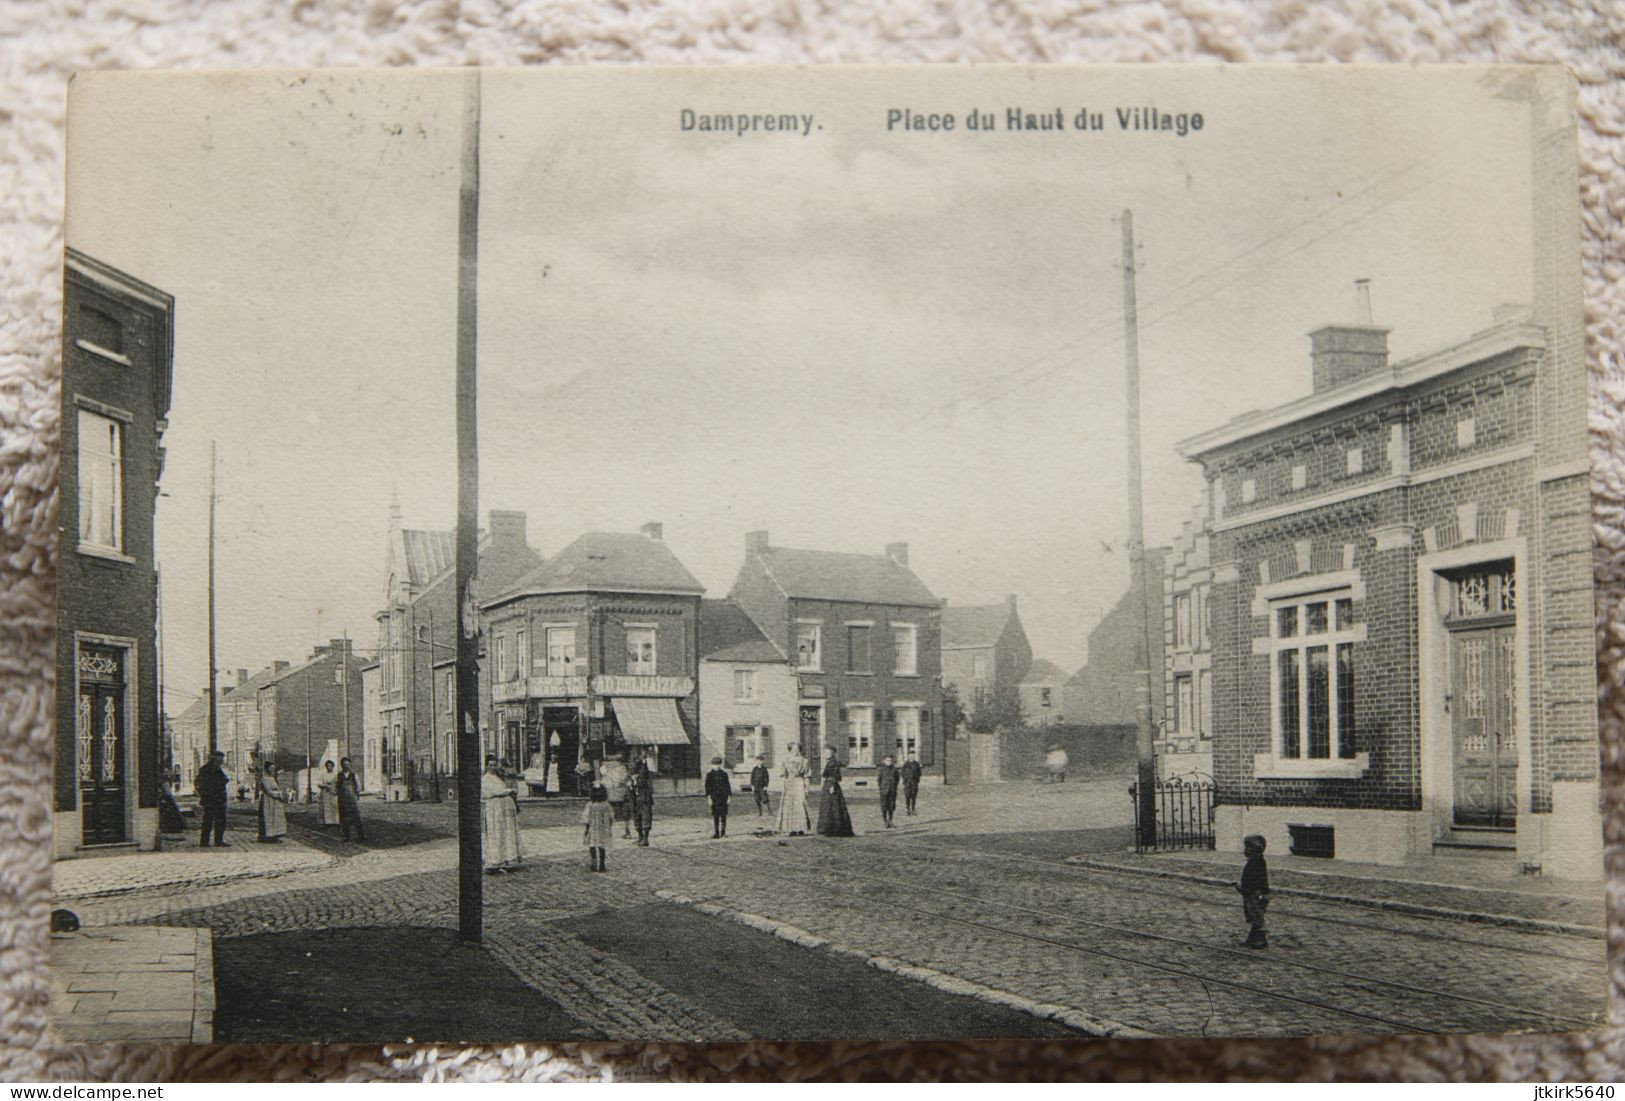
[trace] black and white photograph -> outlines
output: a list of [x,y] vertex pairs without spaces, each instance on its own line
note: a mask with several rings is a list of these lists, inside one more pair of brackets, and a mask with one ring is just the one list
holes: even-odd
[[63,283],[49,1015],[64,1041],[177,1043],[952,1040],[1583,1032],[1606,1025],[1609,985],[1575,82],[1562,67],[986,67],[83,72],[69,89]]

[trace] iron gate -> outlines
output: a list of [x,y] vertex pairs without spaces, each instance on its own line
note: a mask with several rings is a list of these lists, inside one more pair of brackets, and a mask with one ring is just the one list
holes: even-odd
[[1138,782],[1128,788],[1135,815],[1135,846],[1136,852],[1215,848],[1213,818],[1215,785],[1210,779],[1184,777],[1155,782],[1153,790],[1153,801],[1155,820],[1155,844],[1148,846],[1142,841],[1140,792]]

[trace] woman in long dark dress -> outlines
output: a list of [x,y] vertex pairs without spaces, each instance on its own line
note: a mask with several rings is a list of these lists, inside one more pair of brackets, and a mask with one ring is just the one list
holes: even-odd
[[834,746],[826,747],[826,757],[822,774],[823,782],[821,793],[817,833],[822,836],[841,837],[855,836],[841,785],[842,772]]

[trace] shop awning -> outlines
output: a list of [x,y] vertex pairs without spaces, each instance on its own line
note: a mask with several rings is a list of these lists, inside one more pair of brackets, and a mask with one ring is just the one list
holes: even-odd
[[676,701],[669,698],[614,697],[612,701],[617,723],[626,742],[635,745],[688,745],[692,744],[676,708]]

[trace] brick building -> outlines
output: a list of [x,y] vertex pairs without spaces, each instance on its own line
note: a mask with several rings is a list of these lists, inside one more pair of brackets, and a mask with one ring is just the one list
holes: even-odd
[[1276,846],[1333,847],[1338,857],[1391,863],[1441,849],[1480,848],[1556,875],[1595,877],[1601,870],[1594,640],[1573,120],[1564,89],[1547,94],[1527,84],[1534,138],[1534,309],[1497,309],[1491,326],[1448,348],[1392,365],[1364,297],[1354,325],[1330,325],[1311,333],[1311,395],[1198,436],[1180,450],[1204,466],[1211,502],[1216,776],[1220,786],[1219,843],[1236,849],[1244,832],[1264,832]]
[[65,256],[59,518],[56,744],[53,803],[53,851],[59,859],[112,846],[149,849],[157,845],[159,785],[163,768],[157,684],[157,577],[154,558],[154,515],[163,463],[162,438],[171,401],[174,300],[170,295],[70,248]]
[[1145,567],[1155,589],[1148,595],[1142,586],[1131,581],[1129,588],[1088,636],[1087,663],[1067,682],[1063,700],[1068,721],[1094,726],[1135,725],[1138,693],[1144,681],[1144,670],[1137,669],[1136,650],[1137,635],[1145,630],[1152,674],[1151,706],[1153,726],[1160,730],[1165,716],[1165,699],[1161,687],[1165,662],[1160,589],[1168,552],[1166,548],[1147,548]]
[[723,756],[726,768],[747,778],[759,754],[771,772],[797,728],[799,679],[784,651],[770,641],[739,606],[724,600],[703,600],[700,612],[700,638],[701,760],[708,767],[712,757]]
[[364,745],[362,730],[363,719],[362,662],[347,639],[340,638],[316,647],[308,660],[293,666],[277,663],[283,667],[257,690],[260,735],[266,744],[277,748],[280,767],[304,769],[307,755],[318,768],[331,742],[336,748],[335,764],[339,756],[359,757]]
[[771,547],[767,531],[747,534],[745,559],[728,598],[746,611],[768,640],[788,654],[798,678],[796,739],[809,757],[821,759],[825,746],[834,746],[843,764],[858,771],[859,780],[889,752],[900,757],[913,749],[928,772],[943,765],[945,728],[942,712],[941,603],[909,568],[907,543],[892,544],[879,556]]
[[942,613],[942,677],[944,686],[955,690],[961,708],[968,713],[986,704],[1016,698],[1018,688],[1032,661],[1032,651],[1018,612],[1016,596],[1012,594],[1002,603],[980,606],[944,606]]
[[1039,658],[1032,661],[1017,687],[1024,721],[1030,726],[1045,727],[1068,722],[1065,712],[1064,691],[1069,676],[1063,669],[1046,659]]
[[485,641],[481,677],[489,748],[519,768],[530,791],[578,794],[577,769],[611,753],[654,748],[658,790],[668,794],[691,794],[700,788],[698,664],[701,586],[665,543],[661,524],[649,523],[638,534],[588,533],[481,605]]
[[1163,570],[1164,722],[1159,726],[1155,747],[1158,777],[1165,778],[1195,774],[1211,777],[1213,724],[1211,595],[1210,540],[1205,503],[1194,509],[1166,556]]
[[[453,532],[402,528],[399,506],[391,506],[387,554],[385,607],[375,615],[378,631],[380,737],[378,741],[377,780],[369,786],[390,800],[423,798],[450,792],[449,778],[456,772],[455,738],[443,692],[443,673],[437,678],[436,665],[455,658],[456,605]],[[502,592],[544,562],[527,541],[525,513],[492,510],[488,528],[479,533],[475,594]]]
[[359,776],[363,793],[383,795],[386,789],[383,756],[385,740],[385,727],[380,690],[382,663],[375,658],[360,666],[362,701],[362,744],[360,757],[352,756],[352,764]]

